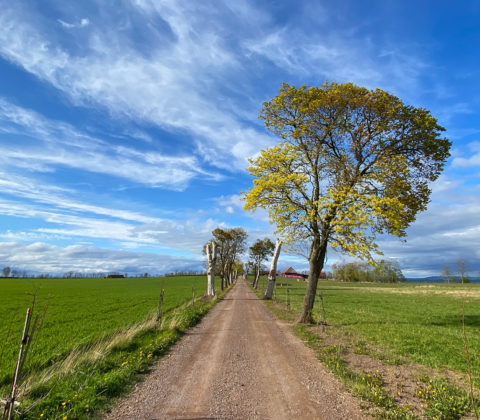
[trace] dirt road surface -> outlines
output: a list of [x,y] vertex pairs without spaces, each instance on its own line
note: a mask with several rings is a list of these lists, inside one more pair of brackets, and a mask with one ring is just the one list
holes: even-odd
[[288,326],[276,319],[243,280],[239,280],[226,297],[214,307],[201,323],[191,330],[155,367],[152,373],[109,413],[104,419],[329,419],[361,419],[366,417],[360,411],[358,403],[318,361],[311,350],[289,330]]

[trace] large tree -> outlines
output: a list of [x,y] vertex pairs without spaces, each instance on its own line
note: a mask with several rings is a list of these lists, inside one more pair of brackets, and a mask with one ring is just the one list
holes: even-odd
[[214,242],[216,242],[218,251],[216,263],[217,265],[217,271],[221,278],[221,291],[232,282],[236,262],[241,254],[245,252],[245,245],[247,234],[243,228],[238,228],[226,229],[216,228],[212,233]]
[[269,256],[273,255],[275,245],[268,237],[263,239],[259,239],[248,249],[250,250],[249,255],[255,264],[256,271],[254,280],[251,285],[256,289],[258,285],[262,262],[266,260]]
[[373,262],[372,254],[379,253],[375,241],[376,235],[387,233],[402,237],[406,235],[406,229],[415,219],[417,213],[426,209],[430,194],[429,183],[438,178],[448,157],[451,143],[440,135],[443,129],[428,110],[406,105],[398,98],[382,90],[370,90],[350,84],[326,83],[321,87],[296,87],[283,84],[278,95],[264,105],[260,115],[269,129],[281,138],[280,144],[262,151],[256,159],[250,160],[249,172],[255,177],[252,188],[245,193],[246,209],[254,210],[258,207],[268,209],[269,216],[286,242],[309,240],[309,279],[299,322],[311,322],[318,280],[325,261],[328,245]]

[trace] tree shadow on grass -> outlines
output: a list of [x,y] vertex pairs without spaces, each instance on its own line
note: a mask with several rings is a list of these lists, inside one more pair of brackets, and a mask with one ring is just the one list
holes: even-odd
[[[440,319],[431,322],[427,325],[438,326],[455,326],[462,327],[462,315],[460,314],[458,315],[454,315],[444,316]],[[480,327],[480,314],[476,315],[465,315],[465,326],[474,327]]]

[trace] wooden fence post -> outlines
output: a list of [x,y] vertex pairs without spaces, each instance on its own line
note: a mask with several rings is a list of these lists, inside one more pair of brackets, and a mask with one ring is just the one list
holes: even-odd
[[321,314],[323,318],[320,322],[319,320],[319,324],[323,324],[321,325],[325,326],[327,325],[326,318],[325,309],[324,307],[323,296],[320,290],[318,293],[319,298],[318,303],[319,301],[319,317]]
[[159,298],[157,309],[156,320],[156,326],[158,326],[158,322],[160,321],[163,316],[163,310],[164,294],[165,292],[163,288],[160,293]]

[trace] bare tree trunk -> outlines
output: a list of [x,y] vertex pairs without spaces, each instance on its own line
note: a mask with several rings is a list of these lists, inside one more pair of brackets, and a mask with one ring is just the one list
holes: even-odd
[[213,240],[209,245],[208,243],[206,248],[208,264],[207,279],[207,296],[215,296],[215,279],[214,281],[215,273],[215,267],[216,259],[217,245]]
[[328,241],[325,239],[321,241],[319,236],[313,239],[309,262],[309,273],[307,289],[304,299],[302,310],[298,323],[313,323],[313,311],[315,300],[318,281],[324,265]]
[[276,279],[277,262],[279,257],[282,244],[282,241],[277,238],[276,241],[276,246],[272,260],[269,274],[268,279],[267,289],[263,298],[264,299],[272,300],[272,297]]
[[260,263],[257,267],[253,284],[253,286],[256,290],[258,288],[258,284],[260,275]]

